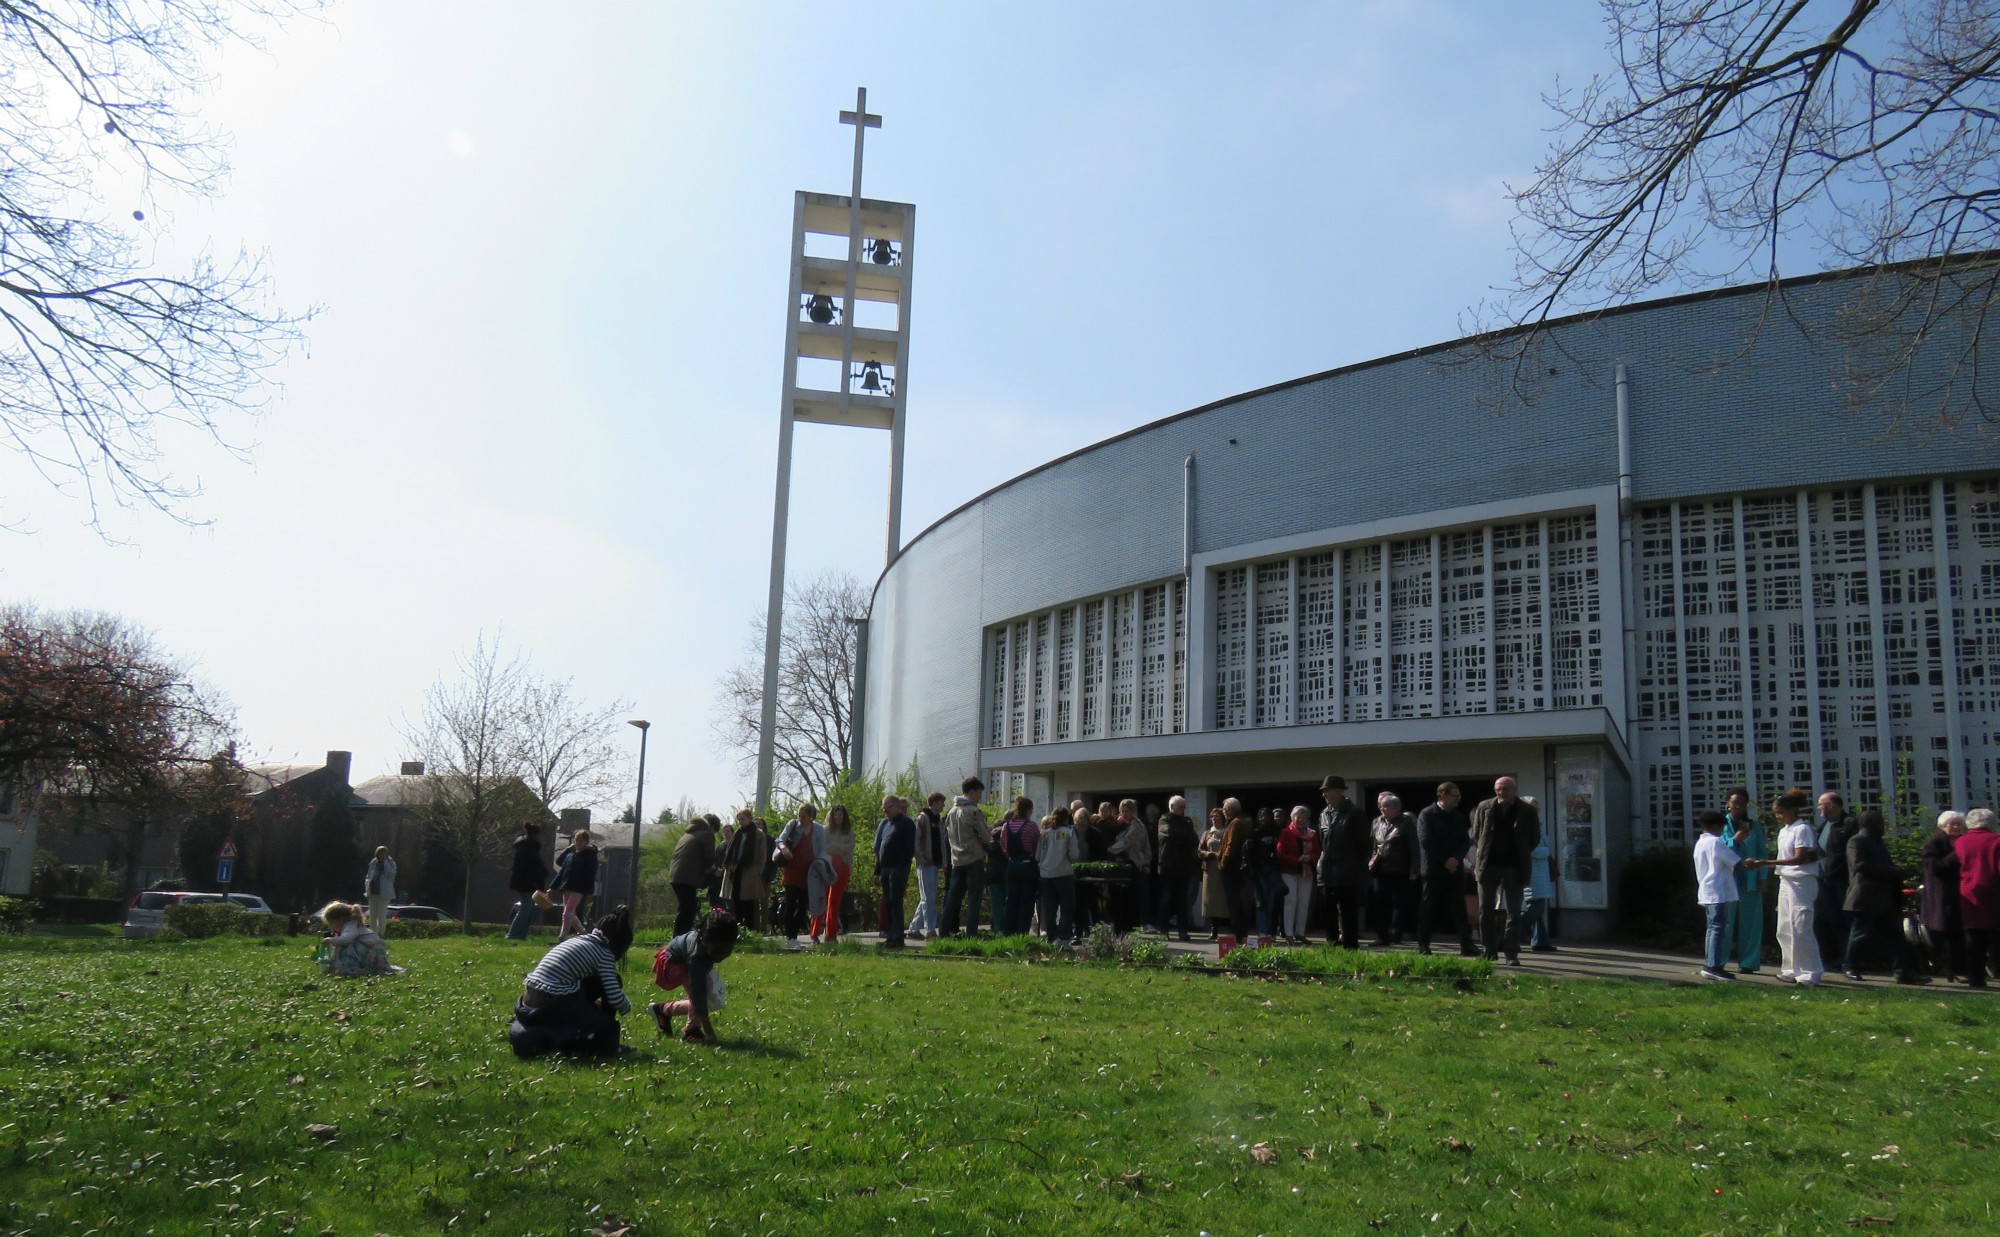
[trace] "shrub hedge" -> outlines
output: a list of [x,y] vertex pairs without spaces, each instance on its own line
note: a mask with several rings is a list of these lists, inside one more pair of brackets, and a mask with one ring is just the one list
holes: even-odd
[[0,933],[13,934],[23,934],[32,919],[34,904],[26,900],[0,895]]
[[232,903],[221,902],[189,905],[184,903],[167,908],[164,914],[165,925],[188,939],[200,939],[230,934],[258,937],[286,936],[289,926],[287,917],[274,914],[253,914]]
[[[386,924],[385,937],[389,939],[429,939],[460,935],[462,930],[458,923],[452,922],[421,920],[407,920],[390,918]],[[482,935],[476,930],[485,925],[474,925],[474,935]]]

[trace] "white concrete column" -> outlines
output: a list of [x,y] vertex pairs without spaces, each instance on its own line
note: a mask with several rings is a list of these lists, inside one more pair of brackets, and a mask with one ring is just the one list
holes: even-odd
[[1795,512],[1798,528],[1804,633],[1805,684],[1809,711],[1810,787],[1824,783],[1821,703],[1819,685],[1816,609],[1812,544],[1811,497],[1805,489],[1796,491]]
[[1956,612],[1950,574],[1950,535],[1943,479],[1934,479],[1931,484],[1931,501],[1934,550],[1938,583],[1937,590],[1945,715],[1953,808],[1967,804],[1967,785],[1962,728],[1958,661],[1956,645]]

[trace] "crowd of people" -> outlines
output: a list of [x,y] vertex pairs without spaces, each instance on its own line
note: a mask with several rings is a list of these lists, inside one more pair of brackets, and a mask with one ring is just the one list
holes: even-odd
[[[1460,787],[1448,781],[1414,814],[1391,792],[1378,796],[1372,816],[1349,798],[1342,777],[1323,779],[1320,810],[1252,811],[1227,798],[1199,831],[1181,795],[1145,812],[1135,800],[1061,806],[1037,817],[1030,799],[1016,798],[999,822],[989,820],[981,780],[967,777],[953,803],[934,793],[918,811],[897,795],[885,797],[873,847],[886,947],[900,949],[908,938],[978,932],[984,905],[995,933],[1041,932],[1056,946],[1074,946],[1097,920],[1190,939],[1193,931],[1305,943],[1317,922],[1330,942],[1353,948],[1411,941],[1426,954],[1439,936],[1456,936],[1459,952],[1519,965],[1521,949],[1553,951],[1549,913],[1560,871],[1536,804],[1507,776],[1467,812]],[[1839,794],[1788,790],[1771,803],[1775,840],[1737,789],[1721,811],[1700,812],[1693,861],[1705,926],[1703,978],[1724,981],[1762,968],[1766,881],[1776,880],[1781,981],[1818,986],[1825,958],[1857,980],[1876,949],[1889,953],[1899,983],[1926,983],[1901,922],[1903,874],[1890,859],[1880,812],[1848,813]],[[716,967],[732,953],[741,931],[758,927],[772,879],[778,883],[778,924],[789,942],[838,940],[857,839],[846,809],[804,806],[777,833],[747,809],[726,825],[711,815],[692,821],[676,844],[668,878],[678,900],[672,939],[654,957],[655,984],[681,996],[645,1007],[661,1034],[710,1043],[725,991]],[[517,1052],[622,1053],[617,1018],[633,1010],[618,973],[633,936],[624,906],[586,931],[571,931],[572,904],[560,939],[527,976],[508,1033]],[[1991,809],[1945,813],[1922,855],[1922,921],[1951,977],[1984,988],[2000,947],[2000,828]],[[522,890],[543,894],[537,827],[526,826],[517,856]],[[905,899],[914,882],[916,907],[905,919]]]
[[1982,989],[2000,960],[2000,822],[1991,808],[1943,812],[1914,872],[1898,868],[1885,841],[1886,820],[1879,811],[1848,812],[1841,795],[1792,789],[1778,796],[1769,809],[1780,827],[1774,844],[1751,810],[1747,789],[1730,792],[1724,811],[1702,811],[1694,854],[1698,900],[1705,917],[1704,980],[1726,981],[1762,968],[1765,880],[1778,880],[1776,934],[1781,956],[1780,981],[1816,987],[1830,968],[1858,981],[1886,955],[1896,982],[1908,985],[1931,983],[1912,933],[1905,930],[1905,879],[1916,879],[1920,902],[1916,919],[1940,975]]
[[[954,802],[934,792],[920,808],[893,794],[884,799],[873,847],[886,945],[989,928],[1003,934],[1038,931],[1058,946],[1074,946],[1099,921],[1122,933],[1141,928],[1189,941],[1195,931],[1303,943],[1320,923],[1328,941],[1360,948],[1365,927],[1383,947],[1411,940],[1426,953],[1439,933],[1455,934],[1460,951],[1518,962],[1519,949],[1554,950],[1548,913],[1559,870],[1533,800],[1520,796],[1513,778],[1498,779],[1492,797],[1465,813],[1456,784],[1439,785],[1436,801],[1412,813],[1392,793],[1379,796],[1372,816],[1348,798],[1346,782],[1336,775],[1321,783],[1322,806],[1250,812],[1233,797],[1210,812],[1205,829],[1188,815],[1186,799],[1176,794],[1163,805],[1076,801],[1037,816],[1032,800],[1017,797],[997,822],[990,819],[980,778],[966,778]],[[745,808],[729,824],[710,814],[691,821],[675,845],[668,876],[676,898],[675,934],[691,930],[706,901],[748,928],[775,927],[792,947],[839,939],[843,901],[853,875],[856,834],[845,807],[834,806],[822,824],[816,805],[806,804],[774,834],[769,822]],[[517,852],[519,914],[533,918],[527,896],[542,884],[535,834],[527,832]],[[763,922],[774,881],[777,895],[776,923]]]

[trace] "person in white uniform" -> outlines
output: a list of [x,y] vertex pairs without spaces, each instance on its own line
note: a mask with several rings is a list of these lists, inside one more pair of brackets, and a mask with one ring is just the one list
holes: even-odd
[[1815,902],[1819,891],[1821,864],[1818,836],[1806,812],[1812,801],[1807,791],[1793,788],[1777,798],[1771,807],[1780,824],[1776,858],[1765,862],[1779,877],[1777,936],[1782,958],[1778,979],[1783,982],[1815,987],[1820,985],[1823,968],[1815,927]]

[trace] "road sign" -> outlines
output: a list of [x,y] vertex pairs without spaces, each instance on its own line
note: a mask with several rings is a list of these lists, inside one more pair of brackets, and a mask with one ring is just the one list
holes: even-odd
[[215,883],[222,886],[226,886],[233,882],[233,874],[234,858],[221,858],[217,863]]
[[218,862],[226,862],[235,860],[240,856],[233,838],[226,838],[217,855]]

